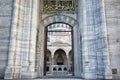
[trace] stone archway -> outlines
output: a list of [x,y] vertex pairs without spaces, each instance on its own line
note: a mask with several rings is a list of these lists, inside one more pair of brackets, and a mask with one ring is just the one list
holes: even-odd
[[[46,28],[45,27],[51,24],[56,23],[64,23],[69,25],[73,27],[73,37],[74,35],[73,39],[74,37],[73,43],[73,47],[77,47],[73,50],[73,53],[76,53],[76,54],[73,55],[77,55],[77,51],[78,51],[77,48],[78,44],[77,43],[77,25],[78,27],[77,22],[74,18],[68,16],[62,15],[53,15],[55,16],[51,16],[44,18],[40,24],[40,27],[38,29],[38,37],[37,44],[39,47],[38,46],[37,50],[36,54],[37,53],[36,55],[39,55],[39,59],[40,57],[39,61],[38,65],[39,64],[38,72],[39,70],[38,74],[40,77],[45,75],[44,72],[43,68],[44,70],[44,65],[43,67],[44,63],[44,53],[45,47],[44,49],[45,44],[44,46],[46,34],[45,33]],[[73,67],[76,66],[75,64]],[[76,60],[73,61],[76,62]],[[74,73],[73,74],[74,76]]]
[[64,23],[65,23],[73,27],[77,26],[77,21],[73,18],[69,16],[63,15],[55,15],[53,16],[49,16],[43,19],[41,23],[41,26],[45,27],[49,25],[50,24],[58,22],[61,23],[59,22]]
[[65,51],[61,49],[59,49],[55,51],[54,57],[54,61],[55,63],[53,64],[58,65],[67,65],[67,57]]

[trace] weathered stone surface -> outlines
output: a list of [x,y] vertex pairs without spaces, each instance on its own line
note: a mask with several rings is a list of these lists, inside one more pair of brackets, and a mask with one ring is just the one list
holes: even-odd
[[10,17],[11,15],[12,10],[12,6],[13,2],[12,4],[13,0],[1,0],[0,3],[0,16],[6,16]]
[[[119,3],[120,5],[120,0],[77,0],[80,1],[78,6],[77,7],[78,11],[78,15],[68,14],[61,14],[62,16],[58,15],[50,14],[49,15],[45,14],[42,16],[42,12],[41,1],[43,0],[0,0],[0,58],[0,78],[4,76],[4,71],[6,75],[5,78],[8,79],[12,79],[12,77],[14,73],[14,77],[20,78],[19,77],[23,76],[23,78],[33,77],[35,72],[38,77],[39,76],[43,76],[44,70],[43,72],[44,58],[44,30],[46,26],[52,23],[57,22],[63,22],[69,24],[74,27],[74,36],[74,58],[75,58],[74,62],[75,72],[74,70],[75,76],[77,76],[82,77],[88,79],[97,79],[97,78],[101,79],[105,78],[108,79],[112,78],[111,71],[111,70],[109,66],[109,61],[108,59],[110,54],[110,66],[112,66],[112,68],[116,68],[117,70],[117,74],[113,74],[114,79],[115,78],[120,78],[120,65],[118,64],[120,60],[120,33],[120,26],[119,28],[120,22],[120,8]],[[105,9],[106,23],[108,36],[107,37],[106,34],[105,26],[104,13],[104,7],[103,2],[105,2]],[[36,49],[36,35],[40,36],[39,37],[37,44],[38,44]],[[36,72],[35,71],[35,66],[36,66],[40,69]],[[108,37],[108,48],[106,44],[106,39]],[[10,35],[12,35],[11,36],[11,40],[10,47],[9,46]],[[37,66],[35,62],[35,60],[39,60],[37,64]],[[43,19],[43,23],[39,22]],[[38,35],[37,33],[37,29],[39,29]],[[109,51],[109,55],[107,54],[107,50]],[[14,16],[12,16],[12,11],[14,14]],[[6,72],[5,71],[5,67],[7,67]],[[14,12],[13,10],[13,6],[15,10]],[[12,31],[11,34],[10,33],[10,29]],[[37,59],[35,59],[35,56],[37,56]],[[80,25],[75,25],[77,23]],[[47,16],[52,16],[53,17],[49,17]],[[41,4],[40,6],[38,5]],[[7,54],[9,53],[10,55]],[[7,63],[8,60],[8,65]]]
[[[11,32],[12,32],[10,37],[11,41],[10,42],[10,48],[9,52],[8,63],[7,68],[5,74],[5,79],[10,79],[14,78],[10,74],[14,73],[15,77],[14,75],[15,78],[20,78],[20,74],[22,77],[22,78],[26,78],[27,76],[27,78],[35,76],[34,75],[35,59],[36,43],[37,23],[36,19],[37,21],[37,14],[39,13],[36,13],[37,7],[37,1],[33,0],[16,0],[16,2],[14,4],[14,9],[15,9],[13,13],[14,13],[14,16],[12,21],[12,25]],[[8,69],[12,69],[11,71]],[[19,73],[19,77],[18,75]]]
[[83,76],[87,79],[104,79],[102,78],[108,79],[112,79],[112,76],[110,68],[109,70],[108,59],[107,51],[106,40],[106,36],[107,38],[105,29],[104,14],[104,10],[103,5],[102,5],[104,0],[80,0],[84,2],[83,7],[83,12],[82,14],[81,11],[80,12],[80,16],[81,14],[83,18],[80,17],[79,15],[80,19],[82,19],[84,19],[81,21],[83,22],[79,22],[80,28],[81,26],[81,30],[82,44],[81,42],[82,48],[82,55],[83,63],[82,61],[83,69]]
[[107,33],[108,37],[108,43],[109,49],[108,47],[110,58],[110,62],[111,68],[116,68],[117,70],[117,74],[113,74],[113,78],[120,79],[120,64],[119,66],[120,58],[120,33],[119,35],[120,31],[120,0],[105,0],[105,8],[106,14],[105,12],[106,16],[106,20],[107,30],[108,35]]
[[0,78],[4,78],[4,73],[6,68],[8,55],[8,51],[9,39],[11,22],[12,8],[12,4],[13,0],[0,0]]

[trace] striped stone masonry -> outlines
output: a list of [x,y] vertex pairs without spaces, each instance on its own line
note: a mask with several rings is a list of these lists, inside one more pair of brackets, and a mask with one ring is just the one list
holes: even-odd
[[37,10],[35,5],[37,4],[36,1],[32,0],[24,0],[26,1],[20,0],[14,0],[14,14],[13,12],[14,16],[11,18],[13,18],[11,30],[10,41],[10,47],[9,51],[8,64],[5,74],[5,79],[11,79],[15,78],[15,79],[23,77],[21,78],[29,78],[33,76],[34,74],[35,60],[35,56],[36,38],[37,24],[36,19],[37,21],[37,15],[36,10]]
[[[74,28],[73,29],[73,44],[74,56],[74,76],[77,77],[87,79],[112,79],[112,76],[111,65],[109,59],[114,60],[111,62],[112,64],[112,68],[116,68],[117,65],[118,73],[120,73],[119,67],[120,67],[115,61],[120,62],[119,61],[119,57],[115,60],[116,56],[119,56],[118,54],[119,50],[119,45],[116,44],[112,45],[114,42],[114,38],[119,44],[119,36],[117,32],[119,32],[119,28],[117,27],[116,26],[114,31],[112,31],[115,25],[118,26],[120,22],[112,23],[111,24],[113,17],[115,21],[119,21],[118,16],[114,17],[113,15],[117,15],[119,12],[117,13],[114,9],[110,10],[109,7],[110,5],[106,4],[110,1],[106,0],[76,0],[76,9],[75,13],[66,13],[62,12],[62,13],[47,14],[43,14],[42,9],[42,0],[0,0],[0,58],[0,78],[11,79],[27,78],[42,77],[44,76],[44,64],[45,32],[45,27],[46,27],[51,24],[56,23],[64,23],[69,25]],[[114,56],[112,58],[109,54],[108,49],[110,49],[110,54]],[[107,40],[107,36],[109,39],[109,45],[107,41]],[[119,75],[114,75],[114,77],[119,77]],[[115,2],[118,5],[116,1],[120,2],[117,0],[115,0],[114,6]],[[112,47],[116,46],[116,49]],[[108,37],[107,34],[107,30],[108,32]],[[107,11],[105,14],[105,10]],[[106,26],[106,22],[107,20],[107,24]],[[116,9],[119,11],[118,8]],[[105,2],[106,6],[104,4]],[[113,51],[111,50],[114,49]],[[115,53],[117,54],[112,54]]]
[[12,6],[13,2],[12,4],[13,0],[0,0],[0,78],[4,78],[4,74],[7,63],[8,56],[9,42],[10,31],[11,25],[12,10],[13,10]]
[[[81,43],[82,53],[81,51],[82,57],[83,69],[82,76],[87,79],[104,79],[102,78],[108,79],[112,79],[112,74],[111,69],[109,63],[109,57],[107,49],[107,40],[106,31],[105,20],[104,4],[103,6],[104,0],[80,0],[82,1],[78,2],[80,6],[78,7],[79,12],[78,10],[79,20],[82,22],[79,22],[80,30]],[[80,8],[81,7],[83,8]]]

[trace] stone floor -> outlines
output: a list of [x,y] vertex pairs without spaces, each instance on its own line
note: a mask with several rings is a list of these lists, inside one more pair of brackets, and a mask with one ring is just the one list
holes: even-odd
[[62,78],[64,79],[60,78],[62,79],[55,78],[55,79],[50,78],[48,79],[33,79],[36,80],[83,80],[81,79],[76,79],[70,78],[66,79]]
[[37,78],[33,80],[85,80],[78,77],[58,77],[60,78],[56,77],[45,77],[41,78]]

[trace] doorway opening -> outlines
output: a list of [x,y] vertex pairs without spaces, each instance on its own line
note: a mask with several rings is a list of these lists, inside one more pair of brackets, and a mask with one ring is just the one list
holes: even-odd
[[55,63],[53,64],[58,65],[67,65],[67,60],[66,53],[61,49],[60,49],[56,51],[54,55],[54,59]]
[[74,70],[74,61],[73,46],[73,29],[70,25],[63,23],[54,23],[49,25],[48,25],[45,30],[46,35],[45,38],[45,50],[44,65],[44,76],[73,76]]

